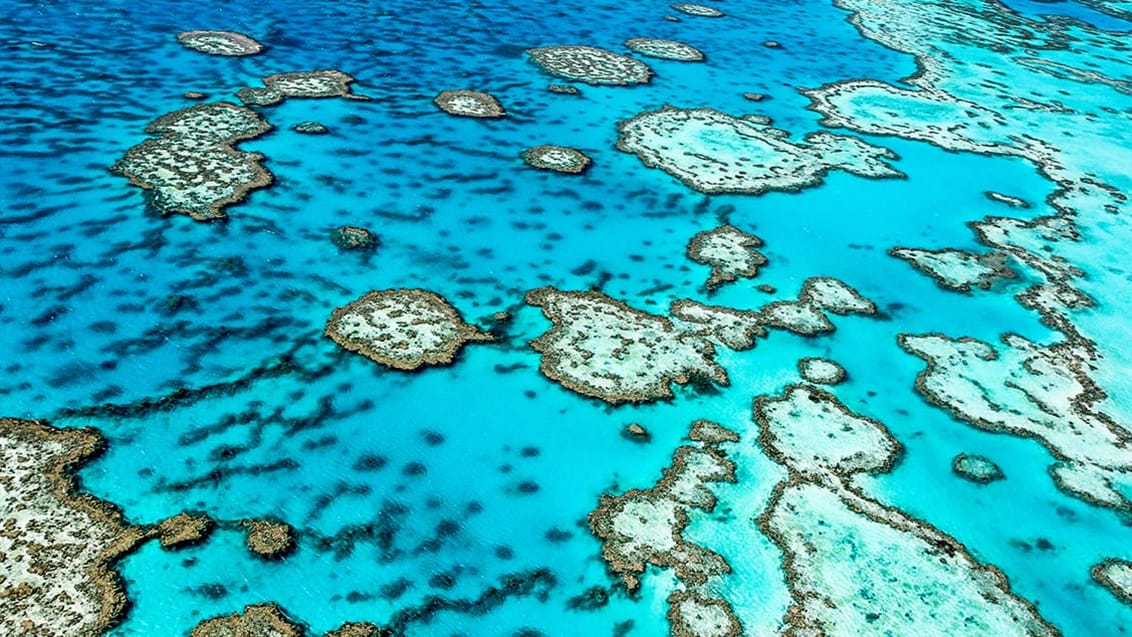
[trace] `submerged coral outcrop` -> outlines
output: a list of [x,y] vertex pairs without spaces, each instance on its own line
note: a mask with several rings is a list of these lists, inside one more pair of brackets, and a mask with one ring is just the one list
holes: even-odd
[[957,249],[946,249],[934,250],[914,248],[894,248],[888,251],[890,255],[905,260],[918,270],[931,277],[941,288],[963,292],[970,292],[973,288],[990,289],[996,282],[1007,279],[1017,278],[1017,274],[1006,264],[1006,255],[1001,252],[976,253]]
[[149,202],[163,214],[181,213],[201,222],[226,217],[224,208],[243,200],[250,191],[270,185],[274,177],[261,163],[264,158],[261,154],[235,149],[234,143],[259,137],[272,129],[270,124],[250,109],[223,102],[198,105],[167,114],[152,122],[145,131],[153,137],[129,149],[109,170],[127,177],[131,183],[146,190]]
[[352,84],[356,82],[355,78],[341,71],[331,69],[326,70],[291,72],[275,74],[263,78],[264,87],[246,87],[239,90],[236,95],[245,105],[268,106],[279,104],[288,98],[329,98],[338,97],[354,100],[368,100],[369,98],[352,92]]
[[527,51],[533,61],[549,74],[571,81],[576,81],[594,85],[631,85],[648,83],[653,73],[649,66],[638,60],[595,47],[574,45],[535,48]]
[[593,161],[586,155],[580,151],[572,148],[555,145],[541,145],[523,151],[521,155],[526,164],[537,169],[572,174],[580,174],[585,172]]
[[767,258],[757,249],[764,244],[757,236],[746,233],[730,225],[724,225],[711,230],[698,233],[691,240],[687,246],[686,253],[690,260],[711,267],[711,273],[704,285],[708,291],[712,291],[725,284],[743,278],[754,278],[758,273],[759,268],[767,263]]
[[656,167],[677,178],[690,188],[706,194],[735,193],[760,194],[771,191],[796,191],[820,184],[828,171],[841,170],[868,178],[891,178],[904,176],[887,162],[898,157],[891,151],[868,143],[858,138],[820,131],[807,134],[800,143],[791,142],[787,132],[771,127],[761,120],[732,116],[711,108],[680,108],[665,106],[659,110],[643,112],[619,124],[618,149],[636,155],[648,167]]
[[724,386],[728,382],[726,372],[714,360],[714,348],[708,341],[677,329],[669,319],[640,311],[598,292],[567,292],[548,287],[531,291],[525,296],[528,304],[540,307],[553,324],[552,329],[530,343],[532,348],[543,354],[540,370],[546,376],[577,392],[613,403],[639,402],[672,397],[671,383],[686,384],[699,377]]
[[484,119],[491,119],[505,117],[506,112],[496,97],[485,92],[461,89],[462,90],[446,90],[439,93],[433,100],[434,104],[446,113],[457,116]]
[[706,58],[701,51],[690,45],[678,41],[650,38],[633,38],[625,41],[625,46],[636,53],[646,56],[675,61],[684,61],[689,62],[702,61]]
[[4,575],[0,583],[0,634],[37,636],[99,635],[120,622],[128,603],[122,580],[112,568],[113,563],[136,548],[148,536],[143,529],[129,526],[115,506],[79,491],[74,471],[101,453],[105,440],[93,429],[55,429],[41,422],[0,418],[0,494],[5,505],[0,521],[0,552],[4,557]]
[[430,291],[418,289],[396,289],[371,292],[344,306],[335,309],[325,328],[325,334],[345,349],[358,353],[378,363],[398,370],[414,370],[423,366],[451,364],[466,343],[492,341],[492,336],[465,322],[457,310],[442,297]]
[[753,409],[760,433],[759,442],[768,455],[789,470],[788,478],[778,485],[757,524],[783,550],[783,566],[793,603],[785,617],[788,635],[818,635],[905,634],[926,631],[939,634],[1058,635],[1029,602],[1013,593],[1005,576],[998,569],[979,563],[958,540],[918,519],[867,496],[854,481],[862,473],[883,473],[892,469],[903,450],[881,423],[852,412],[831,394],[807,385],[790,386],[781,397],[759,397]]
[[182,32],[177,35],[177,40],[186,48],[211,55],[235,57],[240,57],[258,54],[264,50],[264,46],[253,38],[237,32],[199,30]]
[[690,438],[697,444],[683,445],[675,451],[671,465],[655,485],[647,489],[634,489],[619,495],[602,495],[599,505],[588,517],[590,529],[602,542],[602,556],[611,572],[619,577],[630,591],[638,589],[647,566],[672,568],[682,588],[670,596],[668,616],[674,635],[734,637],[742,634],[740,625],[729,603],[708,591],[705,585],[713,578],[730,572],[730,567],[722,555],[684,539],[683,531],[689,522],[689,511],[695,508],[709,513],[715,508],[716,498],[707,487],[709,482],[735,481],[735,468],[720,445],[739,441],[738,435],[716,423],[701,420],[693,423]]

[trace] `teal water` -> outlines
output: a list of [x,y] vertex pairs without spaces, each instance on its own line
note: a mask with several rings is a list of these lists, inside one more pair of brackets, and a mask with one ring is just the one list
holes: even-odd
[[[0,2],[1,143],[6,167],[0,174],[0,319],[7,358],[0,381],[0,414],[102,429],[111,450],[80,473],[86,489],[120,505],[133,523],[152,523],[187,509],[225,520],[275,515],[299,529],[299,551],[280,564],[252,559],[235,531],[220,531],[201,546],[171,553],[149,544],[120,563],[134,607],[114,635],[185,635],[200,619],[275,600],[319,634],[349,621],[387,622],[441,596],[445,609],[404,624],[413,635],[608,634],[632,621],[630,635],[666,635],[665,599],[674,584],[667,573],[651,570],[638,600],[618,592],[599,610],[571,610],[568,601],[593,586],[613,586],[585,520],[601,493],[653,485],[695,418],[712,418],[744,435],[733,451],[740,482],[712,488],[722,497],[716,515],[695,517],[687,536],[727,556],[735,571],[718,584],[751,635],[774,634],[789,602],[777,550],[752,522],[783,473],[756,446],[750,401],[797,381],[796,360],[827,355],[845,366],[851,379],[835,391],[849,407],[884,422],[908,452],[894,472],[868,482],[878,497],[940,527],[1008,574],[1014,587],[1067,635],[1119,635],[1132,613],[1088,578],[1088,567],[1106,556],[1132,557],[1120,518],[1057,492],[1045,472],[1051,455],[1036,443],[977,431],[925,403],[911,388],[923,364],[896,347],[896,334],[940,331],[994,341],[1006,331],[1044,342],[1056,336],[1011,298],[1030,282],[1025,276],[986,293],[951,294],[885,251],[894,246],[980,249],[966,222],[990,216],[1039,217],[1055,186],[1022,159],[947,152],[924,142],[864,136],[896,152],[906,180],[870,180],[838,172],[803,193],[704,196],[614,148],[617,121],[665,104],[765,115],[797,138],[822,126],[799,90],[857,77],[899,83],[917,69],[913,58],[863,38],[842,10],[825,1],[721,3],[727,18],[668,21],[666,3],[536,2],[37,2]],[[884,318],[834,317],[837,333],[813,340],[777,331],[750,352],[719,354],[732,385],[716,394],[679,388],[673,402],[612,408],[546,381],[527,342],[550,327],[537,309],[521,305],[524,292],[547,284],[570,290],[595,287],[638,308],[662,314],[674,298],[708,299],[700,287],[709,271],[683,257],[688,238],[725,221],[761,237],[770,262],[755,280],[725,286],[709,302],[744,309],[796,296],[803,280],[818,275],[839,277],[876,302]],[[106,170],[157,116],[191,105],[180,94],[198,90],[220,100],[272,73],[334,67],[359,78],[355,90],[374,101],[294,100],[260,110],[276,130],[240,147],[264,154],[277,182],[230,209],[228,222],[208,224],[149,211],[140,192]],[[330,311],[369,290],[421,286],[445,296],[472,323],[504,309],[516,315],[502,344],[469,346],[455,366],[405,375],[343,352],[320,334]],[[658,76],[643,88],[583,87],[579,97],[547,93],[549,78],[526,60],[524,48],[582,43],[622,52],[621,41],[639,36],[678,39],[706,51],[702,65],[647,59]],[[215,58],[183,49],[173,35],[189,28],[247,32],[270,48],[247,59]],[[440,89],[489,89],[512,115],[501,121],[462,120],[438,112],[430,101]],[[518,152],[544,142],[571,145],[594,158],[594,168],[578,179],[528,170]],[[1078,4],[1016,1],[1009,5],[1023,16],[1060,15],[1113,31],[1128,31],[1128,24]],[[994,457],[1009,479],[983,488],[951,474],[950,458],[961,451]],[[327,234],[344,223],[369,227],[383,243],[372,257],[338,252]],[[519,574],[533,583],[533,592],[475,605],[503,577]],[[1125,146],[1128,105],[1113,105],[1114,144]],[[1105,263],[1109,251],[1084,242],[1074,263]],[[298,136],[289,126],[309,119],[328,125],[328,136]],[[636,421],[653,433],[646,446],[625,440],[620,430]],[[985,190],[1020,197],[1032,206],[1022,211],[987,199]],[[183,388],[198,390],[151,409],[142,407]],[[1118,318],[1103,324],[1115,344],[1127,326]],[[743,92],[769,95],[755,104]],[[1039,537],[1055,549],[1033,549]]]

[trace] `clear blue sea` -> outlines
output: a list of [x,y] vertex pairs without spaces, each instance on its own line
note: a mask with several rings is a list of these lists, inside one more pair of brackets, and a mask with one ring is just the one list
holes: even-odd
[[[1057,338],[1014,299],[1026,277],[969,296],[946,291],[886,251],[895,246],[980,250],[966,222],[990,216],[1039,217],[1055,185],[1023,159],[948,152],[925,142],[863,136],[899,154],[893,163],[908,179],[873,180],[833,171],[822,185],[795,193],[705,196],[616,148],[617,122],[666,104],[767,116],[796,138],[823,128],[800,89],[865,77],[903,86],[916,60],[863,37],[830,0],[718,1],[727,17],[671,20],[667,2],[457,0],[68,1],[0,0],[0,344],[0,415],[102,430],[110,451],[79,473],[85,489],[122,507],[131,523],[153,523],[188,509],[226,520],[274,515],[298,529],[299,550],[280,563],[252,558],[237,531],[223,529],[199,546],[170,553],[152,542],[119,563],[133,607],[112,636],[184,635],[202,619],[273,600],[319,635],[348,621],[390,622],[438,596],[451,603],[404,623],[409,635],[609,635],[629,621],[628,636],[666,635],[671,574],[651,568],[638,599],[617,592],[598,610],[572,610],[568,601],[592,587],[613,585],[585,519],[602,495],[653,485],[696,418],[712,419],[740,433],[737,484],[713,486],[721,501],[714,515],[694,513],[687,537],[724,555],[735,570],[717,583],[750,635],[774,635],[789,604],[779,551],[753,523],[783,473],[756,444],[751,401],[799,381],[797,359],[825,355],[845,366],[851,380],[833,390],[848,407],[883,422],[907,450],[893,473],[866,480],[873,494],[957,537],[979,559],[1002,568],[1018,593],[1068,636],[1119,635],[1132,626],[1132,610],[1089,579],[1089,567],[1107,557],[1132,558],[1132,531],[1116,514],[1059,493],[1046,473],[1052,455],[1035,441],[980,431],[928,404],[912,388],[923,363],[897,347],[897,334],[939,332],[996,342],[1005,331],[1043,342]],[[745,309],[796,296],[804,279],[837,276],[875,302],[885,317],[834,317],[835,334],[811,339],[777,331],[751,351],[719,353],[732,385],[712,394],[677,387],[674,401],[612,407],[547,381],[528,342],[551,327],[538,308],[522,305],[525,291],[550,284],[564,290],[600,289],[637,308],[662,315],[680,297]],[[229,209],[229,220],[208,224],[148,209],[142,191],[107,170],[158,116],[193,105],[181,94],[197,90],[224,102],[273,73],[329,68],[349,72],[368,101],[294,99],[258,110],[276,129],[239,147],[263,154],[276,182]],[[332,310],[371,290],[424,287],[444,296],[473,324],[503,310],[515,314],[502,343],[469,345],[454,365],[409,373],[386,369],[338,347],[321,333]],[[703,64],[645,59],[657,75],[648,86],[581,88],[579,97],[546,91],[555,80],[528,61],[525,48],[580,43],[623,53],[631,37],[674,38],[706,52]],[[769,263],[755,279],[731,283],[709,298],[701,287],[709,272],[683,254],[689,238],[724,222],[761,237]],[[179,46],[175,34],[190,29],[234,30],[268,46],[261,55],[238,59],[204,55]],[[511,115],[495,122],[451,117],[431,104],[441,89],[491,91]],[[579,178],[528,169],[518,154],[538,144],[563,144],[585,151],[595,165]],[[1132,25],[1074,2],[1007,1],[1036,26],[1053,14],[1121,33]],[[958,452],[987,454],[1008,478],[983,487],[955,477],[949,463]],[[369,227],[382,241],[373,255],[339,251],[328,237],[341,224]],[[530,579],[533,591],[476,604],[514,574]],[[1132,143],[1128,92],[1103,115]],[[324,123],[330,135],[301,136],[290,127],[307,119]],[[652,432],[647,445],[626,440],[621,431],[635,421]],[[986,190],[1019,197],[1032,205],[1020,210],[986,198]],[[1128,323],[1117,321],[1107,342],[1120,343]],[[1114,246],[1096,245],[1098,264]]]

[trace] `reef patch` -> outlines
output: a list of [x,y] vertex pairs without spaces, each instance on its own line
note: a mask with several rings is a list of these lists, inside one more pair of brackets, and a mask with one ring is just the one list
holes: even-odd
[[695,62],[704,60],[705,56],[699,49],[678,41],[649,38],[631,38],[624,43],[626,47],[639,54],[651,57],[675,61]]
[[672,9],[688,15],[703,17],[723,17],[726,13],[716,8],[704,5],[689,3],[678,3],[670,5]]
[[714,360],[715,348],[703,338],[677,329],[669,319],[640,311],[598,292],[567,292],[547,287],[527,292],[526,303],[540,308],[554,326],[529,344],[542,355],[540,370],[545,376],[576,392],[612,403],[641,402],[674,397],[670,384],[687,384],[697,377],[722,385],[728,384],[726,372]]
[[769,455],[787,469],[790,476],[776,487],[766,510],[756,522],[783,552],[783,567],[793,602],[785,617],[786,634],[842,635],[905,634],[926,631],[942,634],[1060,635],[1029,603],[1011,592],[1006,577],[995,568],[978,563],[961,542],[920,520],[868,497],[853,482],[856,474],[888,472],[900,458],[902,448],[880,422],[853,413],[830,393],[802,385],[793,385],[780,398],[761,397],[755,400],[755,418],[760,430],[759,443]]
[[580,174],[586,171],[593,161],[582,152],[572,148],[554,145],[542,145],[524,150],[521,156],[525,163],[533,168],[571,174]]
[[272,129],[271,125],[252,110],[227,103],[221,102],[197,105],[162,116],[147,127],[145,132],[154,136],[131,148],[109,169],[113,172],[128,177],[131,183],[146,190],[150,204],[163,214],[181,213],[201,222],[225,218],[224,208],[243,200],[250,191],[270,185],[274,177],[261,163],[264,158],[261,154],[241,151],[234,148],[235,142],[257,138]]
[[396,289],[370,292],[345,306],[335,309],[325,328],[325,334],[345,349],[358,353],[380,364],[399,370],[415,370],[425,365],[450,365],[466,343],[493,340],[492,336],[464,322],[458,311],[442,297],[430,291],[418,289]]
[[810,357],[801,359],[798,364],[799,372],[803,379],[810,383],[821,385],[837,385],[844,381],[847,375],[843,367],[831,359]]
[[351,85],[357,80],[344,72],[332,69],[327,70],[292,72],[271,75],[263,78],[264,87],[246,87],[239,90],[236,95],[244,104],[255,106],[267,106],[279,104],[288,98],[329,98],[338,97],[355,100],[368,100],[369,98],[352,92]]
[[952,469],[955,474],[967,480],[981,484],[985,484],[1003,479],[1005,476],[999,466],[990,459],[982,455],[961,453],[955,456],[952,461]]
[[1132,511],[1132,504],[1113,484],[1132,482],[1132,440],[1127,432],[1105,415],[1088,409],[1098,392],[1084,371],[1091,358],[1081,342],[1068,341],[1042,346],[1015,335],[1003,335],[1001,348],[972,338],[954,339],[941,334],[905,335],[898,337],[901,348],[927,362],[927,368],[917,376],[916,389],[927,401],[948,411],[957,419],[981,429],[1032,438],[1043,444],[1058,461],[1049,468],[1052,479],[1062,491],[1091,503],[1123,511]]
[[8,635],[32,635],[56,637],[102,634],[120,621],[128,604],[123,582],[111,566],[149,537],[143,528],[128,526],[117,507],[81,492],[73,472],[102,452],[105,443],[101,435],[93,429],[55,429],[41,422],[0,418],[0,494],[4,502],[0,551],[4,558],[4,576],[0,584],[0,633]]
[[727,283],[735,281],[739,278],[753,278],[757,276],[759,268],[767,263],[767,259],[757,248],[763,246],[763,242],[757,236],[746,233],[730,225],[724,225],[709,231],[700,232],[693,236],[686,249],[687,257],[694,262],[710,266],[711,274],[704,286],[710,292]]
[[1091,575],[1093,579],[1125,604],[1132,605],[1132,562],[1123,559],[1109,558],[1093,566],[1091,570]]
[[621,86],[648,83],[653,74],[648,65],[632,58],[594,47],[574,45],[536,48],[527,51],[534,62],[549,74],[571,81],[576,81],[596,85],[606,85]]
[[967,293],[976,287],[989,290],[996,281],[1015,278],[1019,275],[1006,265],[1006,255],[1001,252],[976,253],[955,249],[932,250],[913,248],[894,248],[888,251],[890,255],[907,261],[919,271],[931,277],[941,288]]
[[179,33],[176,39],[186,48],[211,55],[240,57],[258,54],[264,50],[264,46],[253,38],[237,32],[198,30]]
[[640,578],[649,565],[673,569],[683,589],[670,596],[668,616],[674,635],[740,635],[739,623],[730,605],[707,591],[706,585],[710,579],[731,572],[730,565],[719,554],[686,540],[682,533],[689,521],[689,509],[712,512],[717,500],[706,485],[711,482],[735,482],[735,468],[719,444],[738,440],[737,434],[709,421],[696,421],[692,431],[701,430],[698,444],[680,446],[675,452],[671,466],[664,470],[662,478],[651,488],[630,490],[620,495],[603,495],[598,506],[588,517],[590,529],[602,542],[602,556],[611,572],[620,578],[629,591],[636,591],[641,585]]
[[456,116],[476,118],[498,118],[505,117],[506,113],[499,100],[489,93],[470,90],[445,90],[438,94],[433,101],[436,106],[447,113]]
[[619,123],[618,149],[637,155],[645,166],[659,168],[693,189],[706,194],[737,193],[760,194],[771,191],[795,192],[821,183],[826,173],[835,169],[870,178],[891,178],[904,176],[886,161],[898,158],[892,151],[866,143],[858,138],[820,131],[807,134],[799,144],[790,141],[786,132],[767,125],[763,119],[737,118],[711,108],[688,109],[665,106],[658,110],[644,112]]

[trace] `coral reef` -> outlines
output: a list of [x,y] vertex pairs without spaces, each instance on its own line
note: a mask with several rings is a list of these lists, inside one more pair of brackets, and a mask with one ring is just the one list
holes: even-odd
[[146,190],[151,204],[163,214],[177,213],[186,214],[199,221],[208,221],[225,217],[224,208],[240,201],[252,190],[270,185],[273,177],[261,164],[262,155],[238,150],[233,146],[236,142],[255,138],[271,130],[271,126],[252,110],[223,102],[198,105],[162,116],[147,127],[145,132],[155,136],[131,148],[109,170],[127,177],[131,183]]
[[647,38],[633,38],[625,41],[625,46],[631,50],[642,55],[668,60],[693,62],[702,61],[706,58],[701,51],[691,46],[681,42],[670,40]]
[[890,255],[907,261],[918,270],[931,277],[941,288],[963,292],[968,292],[973,288],[990,289],[995,282],[1006,279],[1016,278],[1017,274],[1006,265],[1006,255],[1000,252],[976,253],[955,249],[934,250],[911,248],[894,248],[888,251]]
[[352,250],[367,251],[376,249],[380,242],[376,234],[365,228],[353,226],[341,226],[332,231],[330,236],[332,243],[339,248],[343,250]]
[[735,481],[735,468],[719,444],[738,440],[738,435],[717,424],[698,420],[693,426],[693,438],[698,444],[682,446],[676,450],[671,466],[665,470],[661,479],[652,488],[631,490],[619,495],[603,495],[598,506],[588,517],[591,530],[602,542],[602,556],[611,572],[618,576],[631,592],[641,587],[640,577],[648,565],[672,568],[684,589],[670,597],[668,616],[674,635],[715,635],[728,636],[740,634],[738,620],[727,602],[708,593],[704,587],[711,578],[731,572],[730,567],[720,555],[686,540],[683,536],[690,508],[711,512],[717,500],[705,484],[710,482]]
[[895,153],[854,138],[821,131],[807,134],[801,143],[790,142],[785,132],[766,125],[764,120],[734,117],[710,108],[685,109],[665,106],[659,110],[643,112],[619,124],[618,150],[635,154],[648,167],[657,167],[675,177],[689,187],[705,194],[740,193],[760,194],[770,191],[795,191],[820,184],[825,174],[836,169],[871,178],[903,177],[901,173],[885,162],[896,158]]
[[1132,504],[1113,484],[1132,480],[1132,436],[1106,416],[1087,409],[1097,390],[1083,370],[1091,359],[1080,343],[1059,343],[1042,347],[1016,335],[1003,335],[1003,348],[970,338],[953,339],[941,334],[901,335],[898,342],[905,351],[924,360],[928,367],[917,376],[916,389],[926,400],[952,413],[957,419],[989,431],[1009,433],[1038,440],[1058,459],[1050,470],[1057,486],[1067,493],[1098,505],[1126,511],[1132,510]]
[[246,606],[241,613],[204,620],[191,630],[190,637],[305,637],[306,633],[302,626],[289,619],[283,609],[275,603]]
[[214,529],[216,524],[208,515],[183,512],[156,524],[155,530],[161,546],[166,549],[175,549],[197,544],[205,540]]
[[549,74],[568,80],[582,82],[595,85],[630,85],[647,83],[652,75],[651,69],[643,62],[599,48],[572,45],[535,48],[527,51],[533,61]]
[[1108,590],[1116,597],[1125,604],[1132,605],[1132,562],[1123,559],[1109,558],[1093,566],[1091,570],[1091,576],[1099,584]]
[[245,543],[249,551],[258,556],[265,559],[280,559],[292,553],[296,548],[295,531],[289,524],[275,519],[246,519],[239,523],[246,531]]
[[498,118],[505,117],[506,113],[499,101],[489,93],[470,90],[444,90],[433,99],[434,104],[446,113],[457,116],[476,118]]
[[0,553],[3,557],[4,575],[0,582],[0,634],[51,637],[102,634],[120,621],[128,604],[123,583],[111,566],[148,537],[142,528],[128,526],[115,506],[80,492],[73,472],[103,451],[102,436],[92,429],[56,429],[40,422],[0,418],[0,494],[4,503],[0,536]]
[[675,10],[688,15],[703,17],[721,17],[725,15],[721,10],[709,6],[689,3],[678,3],[669,5]]
[[180,43],[187,48],[207,54],[221,56],[245,56],[254,55],[264,50],[263,45],[249,36],[240,33],[227,31],[187,31],[178,34],[177,38]]
[[888,472],[900,458],[901,448],[881,423],[852,413],[831,394],[803,385],[794,385],[778,398],[760,397],[755,402],[755,418],[760,430],[759,442],[767,453],[788,470],[790,476],[776,487],[766,511],[757,519],[761,528],[784,552],[783,566],[793,602],[785,618],[787,635],[909,634],[926,631],[939,634],[1058,635],[1058,631],[1042,619],[1033,606],[1010,591],[1007,579],[996,568],[980,564],[959,541],[922,521],[875,501],[860,491],[853,480],[858,474]]
[[543,145],[524,150],[521,157],[528,165],[537,169],[553,171],[571,174],[581,174],[592,164],[591,159],[582,152],[572,148],[553,145]]
[[1000,480],[1005,477],[998,465],[984,455],[960,453],[952,459],[952,469],[955,474],[963,478],[977,483],[984,484]]
[[578,393],[603,399],[612,403],[639,402],[672,397],[671,383],[686,384],[698,376],[722,385],[728,384],[726,372],[714,362],[714,347],[704,339],[677,329],[670,320],[637,310],[597,292],[566,292],[548,287],[531,291],[525,296],[528,304],[540,307],[554,326],[530,344],[543,355],[539,370],[547,377]]
[[418,289],[395,289],[370,292],[345,306],[335,309],[325,328],[325,334],[345,349],[361,354],[380,364],[399,370],[414,370],[426,365],[450,365],[466,343],[492,340],[491,336],[464,322],[461,316],[444,298],[430,291]]
[[320,70],[316,71],[291,72],[276,74],[263,78],[264,87],[246,87],[239,90],[236,95],[244,104],[258,106],[276,105],[288,98],[326,98],[339,97],[356,100],[368,100],[369,98],[353,93],[351,86],[356,80],[352,76],[337,70]]
[[839,384],[846,379],[846,371],[837,362],[824,358],[802,358],[798,364],[800,374],[805,381],[815,384],[834,385]]
[[292,130],[301,134],[314,135],[324,135],[330,133],[329,128],[319,122],[311,121],[304,121],[292,126]]
[[741,231],[728,224],[709,231],[700,232],[691,239],[686,250],[687,257],[693,261],[711,267],[710,277],[705,283],[705,288],[711,292],[726,283],[735,281],[739,278],[755,278],[759,268],[767,263],[766,257],[756,249],[764,244],[758,237]]

